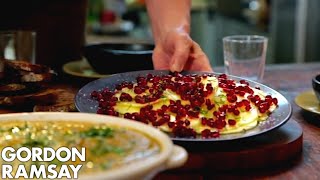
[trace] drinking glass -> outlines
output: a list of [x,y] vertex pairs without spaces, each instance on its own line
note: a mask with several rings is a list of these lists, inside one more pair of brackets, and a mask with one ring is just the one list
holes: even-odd
[[0,31],[0,59],[15,60],[21,60],[30,62],[34,64],[35,62],[35,54],[36,33],[33,31],[22,30],[19,30],[15,31]]
[[267,47],[268,38],[263,36],[251,35],[235,35],[233,36],[228,36],[223,38],[224,61],[225,69],[226,74],[238,76],[247,79],[255,81],[262,81],[264,73]]

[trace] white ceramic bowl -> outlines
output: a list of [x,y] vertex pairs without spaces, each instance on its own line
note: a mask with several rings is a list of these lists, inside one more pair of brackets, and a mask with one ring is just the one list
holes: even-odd
[[181,166],[186,162],[187,158],[187,154],[186,150],[179,146],[174,145],[169,137],[164,133],[157,129],[142,123],[111,116],[93,114],[83,113],[72,113],[39,112],[35,113],[20,113],[6,114],[0,115],[0,121],[8,121],[12,120],[21,121],[58,121],[81,121],[103,123],[125,127],[137,130],[144,133],[155,139],[159,143],[161,152],[150,157],[145,158],[144,160],[122,166],[118,168],[107,171],[101,171],[103,172],[87,175],[80,175],[79,178],[82,179],[150,179],[154,176],[161,171],[168,169],[175,168]]

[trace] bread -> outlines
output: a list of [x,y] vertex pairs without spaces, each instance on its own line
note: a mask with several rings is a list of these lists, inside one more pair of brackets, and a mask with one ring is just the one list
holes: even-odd
[[56,103],[58,92],[54,89],[45,89],[37,92],[23,95],[9,96],[0,96],[0,105],[5,106],[17,106],[24,105],[29,104],[27,105],[42,104],[40,105],[53,104],[55,101]]
[[36,64],[32,64],[28,62],[19,60],[5,60],[5,68],[10,68],[19,71],[24,71],[36,73],[48,73],[50,70],[50,68],[44,65]]
[[40,90],[42,86],[36,83],[6,83],[4,84],[0,84],[0,97],[3,96],[11,96],[22,95],[32,93],[34,93]]
[[66,104],[60,103],[62,104],[46,105],[35,105],[33,109],[34,112],[75,112],[77,111],[75,106],[74,103],[64,103]]
[[44,65],[34,64],[29,63],[29,62],[14,60],[15,61],[9,60],[5,60],[5,67],[4,71],[5,75],[5,81],[18,82],[48,82],[52,80],[56,75],[56,73],[48,67]]
[[0,84],[0,106],[6,106],[14,108],[21,108],[19,107],[30,109],[34,111],[76,111],[74,103],[74,98],[75,94],[73,92],[63,89],[50,88],[49,90],[46,86],[53,80],[56,75],[56,73],[48,67],[44,65],[34,64],[29,63],[24,61],[20,61],[14,60],[15,61],[5,60],[5,76]]
[[21,76],[20,79],[21,82],[48,82],[52,80],[54,76],[54,74],[50,73],[34,74],[36,73],[31,72]]
[[42,105],[38,104],[34,106],[33,111],[36,112],[44,111],[59,112],[75,112],[76,110],[76,108],[74,102],[75,93],[72,92],[64,89],[56,89],[57,94],[57,100],[52,104],[46,105]]

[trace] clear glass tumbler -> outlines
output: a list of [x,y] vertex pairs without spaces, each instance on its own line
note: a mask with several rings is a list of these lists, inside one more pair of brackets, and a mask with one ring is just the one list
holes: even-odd
[[247,79],[255,81],[262,81],[264,73],[267,47],[268,38],[263,36],[251,35],[235,35],[233,36],[228,36],[223,38],[224,61],[225,69],[226,74],[238,76]]
[[0,31],[0,59],[15,60],[21,60],[31,62],[31,63],[35,63],[36,37],[36,32],[32,31],[20,30],[16,31]]

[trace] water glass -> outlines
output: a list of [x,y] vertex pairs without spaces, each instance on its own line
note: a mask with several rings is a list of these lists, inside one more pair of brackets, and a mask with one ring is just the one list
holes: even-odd
[[225,69],[226,74],[238,76],[247,79],[255,81],[262,81],[264,73],[265,64],[268,38],[263,36],[251,35],[235,35],[233,36],[228,36],[223,38],[224,61]]
[[22,30],[19,30],[15,31],[0,31],[0,59],[15,60],[20,60],[27,61],[33,63],[35,63],[35,54],[36,33],[33,31]]

